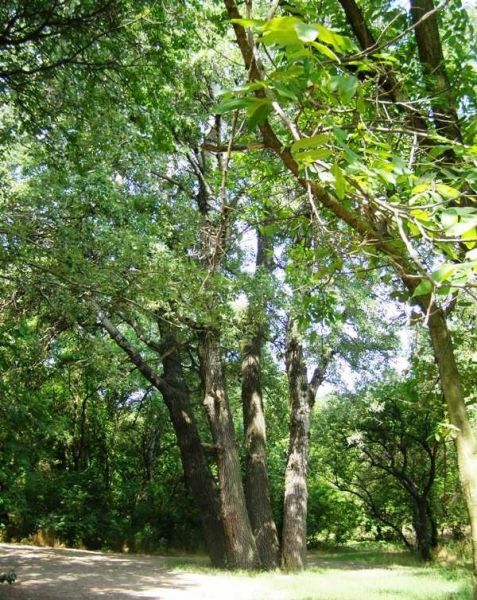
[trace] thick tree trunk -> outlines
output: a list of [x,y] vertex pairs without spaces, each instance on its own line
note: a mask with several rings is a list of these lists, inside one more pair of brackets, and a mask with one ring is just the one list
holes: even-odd
[[184,472],[186,481],[194,498],[201,517],[204,536],[209,555],[214,566],[222,567],[226,566],[226,550],[224,529],[221,517],[219,494],[208,465],[204,450],[197,430],[189,396],[189,392],[184,380],[180,355],[176,347],[176,341],[171,331],[162,323],[160,327],[162,344],[167,352],[163,354],[162,362],[164,374],[164,379],[168,386],[162,393],[169,412],[179,444]]
[[170,381],[175,383],[170,385],[156,373],[111,321],[105,315],[100,312],[98,316],[101,324],[115,342],[129,357],[131,361],[151,384],[161,392],[167,407],[176,435],[181,455],[181,459],[185,477],[199,512],[202,524],[204,537],[211,560],[214,566],[222,567],[226,564],[225,544],[222,524],[221,524],[218,493],[210,471],[196,425],[187,390],[180,382],[178,366],[178,356],[171,353],[167,368]]
[[276,568],[279,563],[279,545],[278,536],[271,505],[266,456],[266,431],[261,389],[261,334],[259,333],[245,345],[242,363],[242,396],[244,420],[246,463],[245,492],[248,512],[262,566],[266,568]]
[[425,498],[418,501],[416,501],[414,506],[413,523],[413,527],[415,532],[417,549],[421,559],[424,561],[430,561],[432,557],[433,541],[433,528],[432,523],[429,517],[428,503]]
[[429,315],[429,330],[433,348],[440,375],[440,380],[447,408],[450,423],[456,428],[456,445],[460,479],[468,511],[471,528],[471,535],[473,550],[474,598],[477,600],[477,443],[467,413],[460,375],[455,360],[451,336],[442,310],[435,308]]
[[230,567],[247,569],[260,567],[260,560],[246,508],[246,504],[241,475],[241,469],[237,444],[232,417],[226,392],[219,345],[219,337],[214,331],[206,330],[200,334],[199,345],[199,352],[204,390],[204,403],[216,449],[221,503],[222,521],[224,526],[228,563]]
[[[244,344],[242,363],[242,398],[245,440],[246,462],[245,493],[248,513],[262,566],[266,568],[276,568],[279,564],[279,539],[271,505],[266,453],[266,427],[263,404],[261,381],[261,366],[265,312],[265,301],[259,306],[251,306],[249,310],[249,325],[251,334]],[[257,231],[257,257],[256,262],[257,270],[269,264],[266,243],[263,235]]]
[[307,376],[307,371],[303,355],[303,349],[299,339],[297,324],[294,319],[290,319],[287,329],[286,364],[289,388],[290,410],[290,431],[288,455],[285,478],[282,544],[282,566],[288,570],[296,570],[303,569],[306,563],[307,503],[308,496],[307,481],[310,416],[310,389]]

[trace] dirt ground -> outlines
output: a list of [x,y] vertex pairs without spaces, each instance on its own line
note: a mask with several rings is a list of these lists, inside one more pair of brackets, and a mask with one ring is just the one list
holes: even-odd
[[225,574],[196,573],[170,568],[164,558],[154,556],[115,554],[56,548],[44,548],[22,545],[0,544],[0,574],[13,568],[18,578],[13,585],[2,584],[0,588],[0,598],[7,600],[169,600],[280,600],[280,595],[268,593],[264,586],[264,582],[257,579],[231,577]]

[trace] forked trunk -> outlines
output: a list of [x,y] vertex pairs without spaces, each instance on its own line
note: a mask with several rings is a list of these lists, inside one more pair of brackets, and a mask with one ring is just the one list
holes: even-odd
[[199,352],[204,390],[204,403],[216,449],[221,503],[222,521],[224,526],[227,557],[229,566],[244,569],[256,568],[260,566],[259,557],[248,515],[242,482],[240,461],[232,417],[226,392],[220,352],[218,335],[209,329],[200,333]]
[[198,432],[187,389],[181,377],[180,359],[176,350],[169,355],[169,360],[164,364],[165,378],[161,378],[136,349],[106,316],[98,309],[98,317],[101,324],[120,348],[126,353],[142,375],[162,394],[172,422],[180,450],[183,469],[186,480],[200,514],[204,536],[211,560],[214,566],[222,567],[226,564],[224,535],[220,515],[218,492],[210,470]]

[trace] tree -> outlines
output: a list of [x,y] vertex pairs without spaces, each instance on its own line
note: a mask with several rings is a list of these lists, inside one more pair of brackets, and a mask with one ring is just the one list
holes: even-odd
[[434,484],[442,465],[443,449],[437,438],[438,427],[443,417],[440,398],[434,396],[433,392],[420,396],[416,379],[411,377],[403,381],[393,381],[349,398],[343,397],[325,407],[319,418],[319,438],[323,444],[323,452],[335,478],[335,482],[339,489],[350,492],[360,498],[370,515],[395,532],[405,543],[409,543],[402,532],[406,522],[411,522],[415,533],[417,550],[423,560],[430,560],[432,551],[437,545],[438,524],[434,512]]
[[[278,17],[265,21],[243,20],[233,0],[224,0],[246,68],[249,82],[245,89],[250,95],[236,100],[233,108],[248,107],[249,115],[255,114],[254,125],[258,125],[264,145],[279,157],[299,184],[308,194],[312,210],[317,212],[320,207],[346,223],[362,240],[387,257],[405,287],[417,300],[425,314],[451,423],[458,431],[456,438],[460,474],[470,518],[474,548],[474,574],[477,579],[477,474],[477,446],[465,406],[463,390],[453,351],[452,339],[447,324],[445,311],[436,300],[431,275],[403,229],[401,214],[389,202],[381,203],[379,194],[389,197],[388,185],[396,186],[398,179],[392,175],[393,182],[382,173],[382,165],[371,163],[370,168],[366,166],[368,140],[365,134],[352,149],[347,144],[354,135],[345,132],[351,123],[344,123],[340,115],[332,124],[330,133],[323,130],[323,123],[330,122],[329,105],[334,106],[337,100],[345,106],[352,103],[356,92],[369,86],[369,80],[359,86],[359,79],[346,73],[347,61],[340,68],[341,60],[336,53],[353,55],[354,45],[350,40],[321,25],[310,25],[296,17]],[[263,45],[278,49],[271,69],[279,63],[272,76],[265,79],[263,61],[257,61],[256,43],[251,32],[253,26],[261,31]],[[365,168],[373,172],[373,182],[371,186],[357,175],[356,169],[361,157]],[[369,112],[362,94],[359,116],[363,131],[367,130],[367,119],[374,114]],[[376,208],[382,207],[396,218],[384,225],[376,219]],[[279,73],[296,67],[294,74],[290,75],[285,90],[280,88]],[[344,173],[338,159],[344,155],[348,164]],[[288,103],[292,96],[291,110],[283,110],[282,103]],[[269,116],[274,113],[280,121],[279,127]],[[470,228],[475,225],[475,214],[472,208]],[[310,66],[316,66],[315,75],[310,79]],[[281,140],[277,131],[283,132],[288,141]],[[461,174],[468,172],[469,163],[465,163]],[[393,155],[389,139],[384,143]],[[466,263],[463,270],[472,268],[472,263]],[[225,102],[218,110],[229,109]],[[371,213],[366,209],[371,197]],[[322,173],[330,173],[330,178],[323,177]],[[331,148],[320,148],[328,142]],[[402,159],[396,169],[402,170]],[[433,12],[426,19],[436,18]],[[434,277],[439,283],[441,274]],[[448,188],[442,188],[445,197]]]

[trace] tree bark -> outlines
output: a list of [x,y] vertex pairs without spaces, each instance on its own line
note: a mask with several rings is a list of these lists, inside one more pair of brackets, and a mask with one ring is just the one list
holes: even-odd
[[162,362],[165,381],[167,385],[163,394],[179,443],[186,482],[190,488],[201,516],[204,536],[209,555],[214,566],[222,567],[226,566],[226,549],[224,528],[221,517],[219,494],[211,473],[203,447],[197,429],[190,401],[189,391],[184,380],[180,355],[177,349],[177,343],[172,331],[163,323],[159,323],[162,344],[168,351],[163,355]]
[[140,354],[110,320],[100,311],[98,317],[102,326],[116,343],[128,356],[141,373],[162,395],[167,407],[177,438],[185,477],[199,512],[205,541],[212,564],[218,567],[224,567],[226,563],[225,542],[220,515],[218,492],[210,470],[198,432],[187,389],[180,377],[180,359],[174,352],[168,355],[167,366],[166,378],[169,379],[170,384],[156,373]]
[[430,312],[429,321],[429,331],[436,361],[439,371],[441,385],[446,403],[450,423],[456,428],[456,445],[460,479],[470,520],[473,558],[474,597],[477,600],[477,444],[467,412],[460,375],[456,364],[451,336],[447,326],[445,315],[441,309],[436,308]]
[[[250,306],[248,324],[253,331],[244,344],[241,370],[242,374],[242,398],[245,440],[246,462],[245,493],[248,513],[262,566],[269,569],[276,568],[279,564],[279,541],[270,498],[270,490],[267,469],[266,446],[266,429],[261,382],[261,368],[265,312],[265,301],[259,306]],[[257,252],[256,265],[258,270],[264,267],[270,269],[269,250],[266,246],[267,240],[261,232],[257,230]]]
[[211,330],[203,330],[199,336],[199,354],[204,390],[204,403],[217,453],[217,459],[222,517],[224,527],[228,562],[230,567],[247,569],[260,567],[260,561],[247,510],[241,475],[241,468],[233,421],[226,392],[220,351],[218,334]]
[[290,410],[290,431],[288,457],[285,474],[282,544],[282,566],[288,570],[298,570],[303,569],[306,563],[307,503],[308,496],[307,483],[310,419],[310,391],[303,354],[303,350],[298,333],[296,320],[290,319],[287,327],[286,364],[289,388]]
[[436,13],[431,14],[428,18],[418,23],[421,18],[435,9],[433,0],[411,0],[411,18],[414,25],[415,36],[419,57],[425,76],[425,82],[432,108],[434,121],[438,132],[444,136],[456,141],[462,141],[458,120],[451,92],[451,88],[444,60]]
[[433,528],[432,523],[429,517],[428,499],[423,498],[414,504],[413,525],[416,537],[416,544],[418,553],[423,561],[430,561],[432,557],[433,541]]

